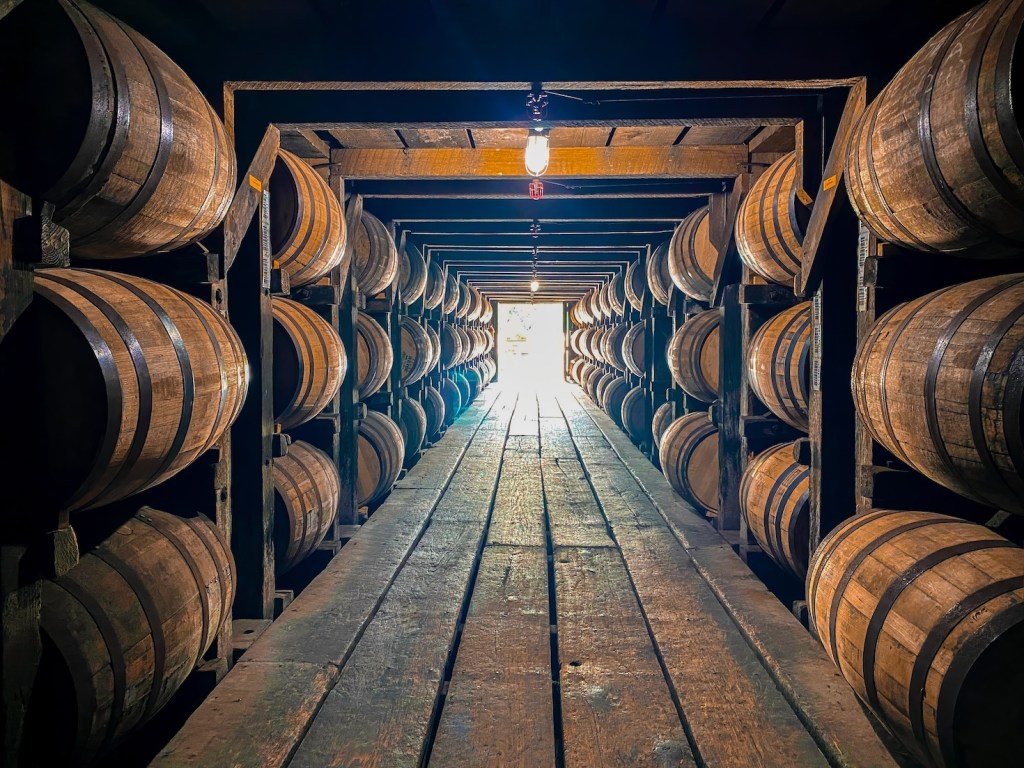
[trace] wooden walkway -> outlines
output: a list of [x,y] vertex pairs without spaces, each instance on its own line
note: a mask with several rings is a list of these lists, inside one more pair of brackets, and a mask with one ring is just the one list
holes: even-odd
[[324,572],[257,641],[155,761],[157,766],[257,766],[393,768],[495,766],[590,768],[597,766],[895,766],[850,690],[812,638],[750,572],[712,528],[684,504],[621,432],[575,388],[540,394],[501,392],[492,386],[424,458]]

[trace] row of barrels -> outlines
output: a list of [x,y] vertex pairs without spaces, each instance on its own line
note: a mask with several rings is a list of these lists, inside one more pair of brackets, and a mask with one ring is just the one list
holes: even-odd
[[489,324],[494,317],[494,307],[490,300],[475,287],[467,284],[450,274],[446,276],[439,264],[431,261],[427,275],[425,290],[422,295],[424,309],[433,310],[440,308],[443,315],[451,317],[466,323],[476,323]]
[[476,360],[493,351],[495,343],[492,326],[484,328],[466,327],[444,322],[441,327],[440,342],[440,362],[443,368],[448,369]]
[[629,372],[636,376],[644,376],[646,369],[645,328],[643,323],[619,323],[615,325],[576,329],[570,335],[570,347],[574,353],[594,362],[606,363],[622,372]]

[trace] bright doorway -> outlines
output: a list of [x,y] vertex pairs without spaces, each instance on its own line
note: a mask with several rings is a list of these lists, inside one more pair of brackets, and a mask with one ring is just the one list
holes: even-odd
[[498,304],[498,349],[499,381],[504,385],[522,389],[540,389],[564,383],[564,372],[563,305],[558,303],[540,303],[536,304]]

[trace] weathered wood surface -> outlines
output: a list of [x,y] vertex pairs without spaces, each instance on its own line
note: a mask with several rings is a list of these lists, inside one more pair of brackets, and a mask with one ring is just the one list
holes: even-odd
[[495,500],[487,542],[490,546],[507,545],[543,547],[546,542],[544,515],[545,511],[541,480],[541,461],[538,455],[512,453],[507,448]]
[[575,459],[543,459],[542,464],[543,481],[553,547],[612,547],[613,543],[607,531],[605,522],[580,462]]

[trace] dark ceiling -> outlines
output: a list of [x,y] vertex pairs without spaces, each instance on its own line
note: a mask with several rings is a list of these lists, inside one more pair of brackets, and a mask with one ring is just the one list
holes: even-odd
[[[965,0],[527,0],[514,2],[475,0],[96,0],[97,4],[141,31],[176,60],[220,108],[223,81],[469,81],[474,82],[787,80],[867,76],[870,98],[932,34],[975,3]],[[620,178],[552,181],[542,202],[527,200],[525,174],[520,178],[366,178],[347,187],[367,195],[365,208],[386,219],[401,219],[410,241],[439,256],[486,289],[496,280],[523,285],[537,244],[546,287],[565,280],[568,289],[550,294],[560,299],[583,290],[566,276],[596,268],[596,280],[665,238],[677,221],[708,200],[693,196],[694,179],[663,179],[657,183]],[[324,164],[331,149],[345,148],[346,122],[410,126],[397,134],[408,146],[408,136],[453,120],[460,136],[472,137],[480,120],[501,128],[523,120],[525,93],[430,91],[426,93],[372,94],[305,93],[242,94],[238,102],[238,155],[244,169],[267,122],[293,123],[291,139],[303,141],[298,128],[319,122],[325,125],[302,132],[318,147],[302,156]],[[754,128],[752,134],[731,143],[747,147],[770,115],[820,118],[827,130],[835,128],[835,105],[807,109],[810,91],[797,96],[726,93],[719,101],[678,101],[670,108],[640,104],[616,110],[607,101],[598,108],[558,99],[556,118],[615,126],[632,117],[665,117],[687,126],[686,117],[739,115]],[[533,238],[530,228],[539,222],[542,234]],[[684,142],[686,126],[674,143]],[[786,99],[800,109],[786,110]]]

